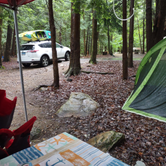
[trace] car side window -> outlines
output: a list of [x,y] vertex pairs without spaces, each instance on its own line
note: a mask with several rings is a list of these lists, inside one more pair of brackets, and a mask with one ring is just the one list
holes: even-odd
[[46,44],[44,42],[43,44],[39,44],[40,47],[45,48],[46,46]]
[[56,48],[61,48],[61,46],[60,45],[56,43]]
[[50,48],[52,48],[51,42],[49,42],[48,44],[47,42],[47,47]]
[[47,48],[51,48],[51,44],[52,43],[49,42],[41,44],[41,47]]

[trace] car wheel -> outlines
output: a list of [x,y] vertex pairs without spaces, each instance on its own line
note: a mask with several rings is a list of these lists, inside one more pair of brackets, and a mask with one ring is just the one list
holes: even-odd
[[29,63],[23,63],[21,64],[25,67],[30,67],[31,64]]
[[70,52],[66,52],[65,55],[65,61],[69,61],[70,59]]
[[47,55],[43,55],[45,56],[42,56],[41,61],[41,66],[45,67],[49,65],[49,59]]

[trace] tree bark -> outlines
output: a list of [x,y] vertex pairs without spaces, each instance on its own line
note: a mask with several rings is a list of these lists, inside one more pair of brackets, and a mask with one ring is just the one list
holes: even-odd
[[86,56],[86,37],[85,33],[86,35],[86,30],[85,29],[83,30],[84,36],[84,56]]
[[16,39],[15,34],[15,30],[14,28],[12,41],[12,46],[10,55],[13,56],[17,55],[16,54]]
[[90,31],[89,29],[88,36],[88,46],[87,47],[88,55],[91,55],[91,49],[90,51],[91,45],[91,38]]
[[145,18],[143,18],[143,45],[142,54],[145,54],[145,27],[144,29],[145,23]]
[[[71,51],[70,58],[70,62],[69,67],[66,73],[66,77],[68,77],[72,75],[78,75],[80,72],[81,67],[80,64],[80,16],[79,12],[80,8],[80,1],[78,0],[76,2],[71,4]],[[74,9],[72,7],[73,5],[77,10],[74,11]]]
[[163,39],[164,35],[164,27],[166,15],[166,4],[165,0],[158,0],[156,4],[156,15],[154,20],[153,33],[153,45],[154,45],[159,42],[159,41]]
[[[114,56],[113,53],[113,48],[112,44],[111,45],[110,48],[110,53],[113,57]],[[113,39],[113,34],[111,34],[111,43],[112,43]]]
[[152,37],[153,39],[152,34],[152,0],[146,0],[146,37],[147,49],[147,53],[149,51],[152,46]]
[[54,78],[52,86],[55,88],[59,88],[59,78],[58,63],[57,59],[56,44],[56,30],[54,22],[53,11],[52,0],[49,0],[49,21],[51,33],[52,50],[52,54],[53,66],[53,80]]
[[6,43],[6,47],[3,61],[6,62],[10,61],[10,57],[11,43],[11,39],[12,29],[10,23],[8,23],[7,37]]
[[138,30],[139,37],[140,45],[141,53],[142,51],[142,45],[140,32],[139,23],[138,16],[137,18]]
[[62,33],[61,35],[62,28],[60,26],[59,37],[59,42],[61,45],[62,41]]
[[111,54],[110,41],[110,34],[109,30],[110,32],[109,27],[109,23],[108,26],[108,33],[107,31],[108,35],[108,51],[111,56]]
[[143,45],[142,54],[145,54],[145,14],[144,13],[146,13],[145,10],[145,0],[144,0],[143,4],[143,37],[142,35],[143,39]]
[[[128,77],[128,68],[127,65],[128,67],[127,58],[127,21],[123,21],[123,79],[127,79]],[[127,14],[126,13],[126,0],[123,0],[123,19],[126,19]]]
[[[134,15],[130,20],[130,27],[129,42],[129,50],[128,63],[128,67],[133,67],[133,43],[134,39],[133,39],[134,25]],[[134,0],[131,0],[130,7],[130,15],[134,14],[133,13],[134,4]]]
[[97,28],[97,19],[95,17],[95,12],[93,18],[93,23],[92,38],[92,53],[89,63],[94,64],[98,63],[96,62],[97,50],[97,37],[98,39],[97,35],[98,37]]
[[88,54],[88,42],[89,30],[89,26],[88,26],[86,39],[85,48],[84,52],[85,56]]

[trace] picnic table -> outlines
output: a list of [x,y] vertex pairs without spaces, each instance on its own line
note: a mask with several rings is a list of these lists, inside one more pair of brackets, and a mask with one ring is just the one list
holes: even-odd
[[30,147],[13,154],[1,160],[0,161],[0,166],[54,166],[126,166],[128,165],[115,158],[111,156],[110,155],[109,153],[105,153],[96,148],[89,144],[65,132],[64,132],[49,139]]

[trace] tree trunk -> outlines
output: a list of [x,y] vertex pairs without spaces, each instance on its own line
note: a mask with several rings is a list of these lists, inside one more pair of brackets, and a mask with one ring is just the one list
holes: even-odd
[[142,54],[145,54],[145,13],[144,15],[145,11],[145,0],[144,0],[143,5],[143,45]]
[[49,0],[49,21],[51,33],[52,50],[52,54],[53,66],[53,80],[54,78],[52,86],[55,88],[59,88],[59,79],[58,64],[57,58],[56,45],[56,30],[54,22],[53,11],[52,0]]
[[59,37],[59,42],[61,45],[62,41],[62,33],[61,35],[62,28],[60,26]]
[[[69,67],[66,73],[66,77],[68,77],[72,75],[78,75],[80,72],[81,67],[80,64],[80,15],[78,10],[80,10],[80,4],[79,0],[78,0],[74,3],[72,3],[71,8],[71,48],[70,63]],[[77,10],[78,11],[74,11],[74,9],[72,9],[72,6],[76,8]]]
[[11,36],[12,32],[12,29],[10,23],[8,23],[7,37],[6,43],[6,47],[3,61],[6,62],[10,61],[10,57],[11,43],[11,38],[12,34]]
[[86,30],[84,28],[83,32],[84,34],[84,56],[86,56],[86,34],[85,36]]
[[111,56],[111,54],[110,41],[110,36],[109,27],[109,23],[108,25],[108,51]]
[[[111,44],[110,49],[110,53],[113,57],[114,56],[113,53],[113,48],[112,44]],[[113,42],[113,34],[111,34],[111,43]]]
[[143,45],[142,54],[146,53],[145,52],[145,30],[144,25],[145,27],[145,18],[143,18]]
[[[2,18],[0,18],[0,69],[2,66]],[[0,7],[0,15],[2,15],[2,7]]]
[[166,4],[165,0],[158,0],[156,6],[156,15],[154,20],[153,33],[153,45],[154,45],[159,42],[159,41],[163,39],[164,35],[164,27],[166,15]]
[[88,40],[89,30],[89,26],[88,26],[86,39],[85,48],[84,47],[85,51],[84,49],[84,55],[86,56],[88,53]]
[[[130,27],[129,42],[129,50],[128,63],[128,67],[133,67],[133,43],[134,39],[133,39],[134,25],[134,15],[130,20]],[[130,7],[130,15],[134,14],[133,13],[134,4],[134,0],[131,0]]]
[[142,45],[140,32],[139,23],[138,16],[137,18],[138,30],[139,37],[140,45],[141,53],[142,51]]
[[15,32],[15,28],[13,32],[12,44],[11,53],[10,52],[11,56],[15,56],[16,54],[16,41]]
[[[128,68],[127,65],[128,67],[127,58],[127,21],[123,21],[123,79],[127,79],[128,77]],[[123,19],[126,19],[127,14],[126,13],[126,0],[123,0]]]
[[93,24],[92,39],[92,53],[89,63],[94,64],[98,63],[96,62],[97,50],[97,37],[98,39],[97,35],[98,37],[97,28],[97,19],[95,19],[95,12],[94,15],[93,20]]
[[152,34],[152,0],[146,0],[146,37],[147,49],[147,53],[149,51],[152,46],[152,37],[153,39]]
[[90,31],[88,34],[88,48],[87,46],[88,55],[90,55],[90,50],[91,44],[91,40]]

